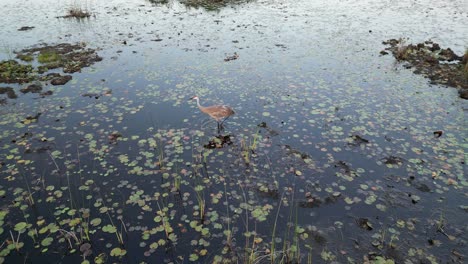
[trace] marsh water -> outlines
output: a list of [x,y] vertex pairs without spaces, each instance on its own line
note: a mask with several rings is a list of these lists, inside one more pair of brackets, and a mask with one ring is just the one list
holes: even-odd
[[[15,59],[16,52],[43,44],[78,43],[94,49],[103,60],[72,74],[74,79],[62,86],[42,85],[54,93],[49,96],[19,92],[25,84],[1,84],[14,88],[17,98],[4,98],[0,107],[0,192],[1,196],[0,233],[0,263],[386,263],[464,263],[467,253],[466,134],[466,101],[458,98],[456,89],[430,84],[427,79],[398,63],[390,55],[380,56],[384,40],[409,37],[409,42],[418,43],[430,39],[462,55],[468,44],[468,8],[464,1],[337,1],[251,1],[234,5],[207,7],[191,7],[177,1],[158,4],[143,0],[76,1],[40,0],[20,1],[2,0],[0,4],[1,60]],[[237,112],[224,123],[224,129],[218,133],[216,123],[196,107],[196,102],[188,100],[196,94],[202,105],[226,104]],[[84,19],[62,18],[70,8],[82,8],[92,14]],[[31,30],[17,31],[24,26],[34,26]]]

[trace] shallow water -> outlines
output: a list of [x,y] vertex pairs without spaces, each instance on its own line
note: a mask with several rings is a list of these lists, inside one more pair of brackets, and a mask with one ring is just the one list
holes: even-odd
[[[462,262],[466,240],[466,180],[465,176],[466,120],[464,116],[467,106],[454,89],[429,84],[427,80],[396,63],[391,56],[379,56],[385,39],[405,37],[416,43],[430,39],[461,54],[466,49],[468,10],[463,1],[340,1],[257,1],[212,11],[187,7],[177,2],[155,6],[147,1],[86,1],[81,5],[92,12],[92,17],[81,21],[60,18],[75,1],[18,1],[8,0],[1,3],[0,32],[3,48],[0,59],[13,58],[15,51],[41,43],[84,42],[105,59],[73,75],[73,80],[64,86],[45,86],[55,94],[45,98],[19,92],[20,85],[11,85],[19,96],[0,106],[1,180],[3,222],[0,228],[1,261],[43,263],[79,262],[83,260],[131,263],[165,263],[212,262],[227,260],[261,263],[285,261],[308,263],[351,262],[360,263],[379,256],[400,263],[404,261]],[[203,105],[222,103],[233,107],[237,113],[226,121],[223,135],[230,135],[233,144],[211,150],[203,147],[217,135],[216,124],[201,113],[189,97],[199,95]],[[96,99],[80,95],[87,93],[100,93],[110,89],[113,94]],[[11,237],[17,235],[24,245],[16,252]],[[37,122],[21,123],[27,116],[42,113]],[[79,245],[91,244],[92,254],[88,255]],[[23,26],[35,26],[33,30],[22,32],[16,30]],[[240,55],[237,60],[225,62],[235,52]],[[440,139],[433,136],[435,130],[445,131]],[[200,205],[205,203],[204,217],[200,217]]]

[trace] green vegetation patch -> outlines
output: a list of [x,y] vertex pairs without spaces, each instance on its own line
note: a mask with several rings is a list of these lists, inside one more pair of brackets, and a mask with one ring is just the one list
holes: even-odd
[[19,59],[26,62],[30,62],[34,60],[34,58],[32,54],[18,54],[17,57]]
[[34,74],[32,65],[27,65],[21,64],[14,60],[0,61],[0,82],[5,83],[23,83],[28,82],[34,79]]
[[41,52],[38,56],[38,62],[43,64],[57,62],[61,60],[62,59],[61,55],[56,52],[52,50],[43,50],[45,51],[41,51]]
[[18,53],[17,57],[25,55],[37,54],[37,61],[43,65],[38,67],[38,73],[44,73],[51,69],[62,68],[65,73],[72,73],[80,71],[84,67],[88,67],[98,61],[103,59],[97,55],[94,49],[86,48],[85,45],[63,43],[61,44],[51,46],[47,45],[35,48],[25,49]]

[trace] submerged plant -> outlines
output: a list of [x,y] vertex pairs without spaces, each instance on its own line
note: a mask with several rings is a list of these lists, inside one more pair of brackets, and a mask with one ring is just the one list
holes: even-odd
[[277,211],[274,222],[271,237],[271,241],[270,250],[271,258],[270,256],[271,263],[275,263],[276,255],[276,233],[278,222],[280,211],[284,194],[285,193],[283,193],[280,199],[280,201],[278,205]]
[[174,178],[174,190],[175,192],[179,192],[180,194],[181,181],[181,177],[177,175]]
[[259,134],[260,130],[258,129],[251,139],[250,138],[247,144],[247,141],[243,138],[241,139],[240,144],[241,150],[241,154],[247,166],[248,165],[249,165],[251,161],[251,155],[254,154],[257,147]]
[[13,245],[14,245],[14,249],[17,251],[19,251],[24,245],[24,243],[19,241],[21,233],[23,232],[19,231],[18,230],[18,235],[16,239],[15,238],[13,234],[10,229],[10,233]]
[[195,193],[196,191],[196,196],[198,204],[198,214],[201,222],[205,221],[204,220],[205,214],[205,209],[206,203],[203,190],[205,188],[201,185],[198,185],[194,187]]
[[28,195],[26,199],[26,200],[30,205],[34,205],[35,203],[35,201],[33,197],[33,194],[30,187],[27,179],[25,175],[18,169],[18,171],[23,178],[25,182],[26,188],[27,186]]
[[83,241],[79,239],[75,232],[71,231],[69,231],[62,229],[58,229],[58,230],[64,237],[68,242],[69,246],[69,249],[73,249],[74,247],[71,239],[74,239],[75,243],[75,245],[78,245],[82,243]]
[[168,209],[168,207],[163,207],[162,209],[158,201],[157,203],[158,207],[157,215],[154,219],[154,221],[158,223],[160,222],[162,223],[162,227],[164,231],[166,239],[166,241],[170,241],[174,243],[178,242],[177,241],[177,236],[172,232],[174,231],[170,224],[169,217],[167,213]]

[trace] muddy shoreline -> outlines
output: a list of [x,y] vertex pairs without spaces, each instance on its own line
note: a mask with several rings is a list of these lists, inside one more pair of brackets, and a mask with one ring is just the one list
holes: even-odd
[[431,83],[457,88],[460,97],[464,99],[468,99],[468,51],[463,55],[457,55],[449,48],[443,49],[439,44],[432,41],[426,41],[422,43],[414,44],[407,44],[406,39],[391,39],[382,43],[389,46],[385,50],[381,51],[381,55],[386,55],[388,50],[399,62],[403,62],[406,69],[414,69],[414,74],[421,74],[430,79]]

